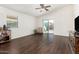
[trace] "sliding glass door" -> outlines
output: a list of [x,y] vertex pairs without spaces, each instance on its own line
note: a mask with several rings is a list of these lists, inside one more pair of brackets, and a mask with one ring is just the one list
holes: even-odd
[[43,33],[48,33],[49,32],[48,28],[49,30],[49,21],[48,20],[44,20],[43,23]]
[[55,21],[46,19],[44,20],[43,21],[43,33],[53,33],[54,29],[54,22]]

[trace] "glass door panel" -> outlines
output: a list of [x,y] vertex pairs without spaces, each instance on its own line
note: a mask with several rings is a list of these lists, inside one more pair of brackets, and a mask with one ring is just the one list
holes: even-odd
[[54,24],[53,20],[51,20],[45,19],[47,20],[43,20],[43,33],[53,33],[54,28]]

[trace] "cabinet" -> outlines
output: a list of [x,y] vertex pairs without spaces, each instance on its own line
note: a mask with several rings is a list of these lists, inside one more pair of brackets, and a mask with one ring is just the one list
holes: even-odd
[[69,43],[70,47],[73,52],[74,53],[78,54],[79,52],[79,33],[78,32],[70,31],[69,34]]
[[75,53],[79,54],[79,33],[77,31],[75,34]]

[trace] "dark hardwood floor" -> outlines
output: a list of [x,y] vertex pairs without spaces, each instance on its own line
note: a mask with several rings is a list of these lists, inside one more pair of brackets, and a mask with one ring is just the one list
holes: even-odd
[[45,35],[38,34],[40,35],[36,34],[38,35],[33,35],[20,38],[12,40],[6,43],[0,44],[0,53],[2,53],[7,54],[5,53],[12,54],[68,54],[72,53],[70,48],[68,44],[68,38],[67,37],[52,35],[54,34],[43,34]]

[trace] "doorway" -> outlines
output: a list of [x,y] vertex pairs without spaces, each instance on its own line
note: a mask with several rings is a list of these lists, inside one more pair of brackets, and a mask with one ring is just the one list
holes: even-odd
[[47,20],[43,20],[43,33],[54,33],[54,21],[52,20],[45,19]]

